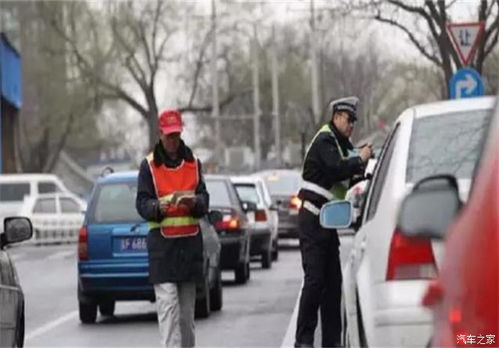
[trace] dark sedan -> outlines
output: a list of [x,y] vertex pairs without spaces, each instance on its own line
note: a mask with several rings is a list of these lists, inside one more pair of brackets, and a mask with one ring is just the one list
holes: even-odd
[[15,243],[30,239],[32,235],[32,226],[30,220],[26,218],[17,217],[15,218],[6,218],[4,222],[4,232],[0,236],[0,347],[22,347],[24,343],[25,320],[24,311],[24,296],[14,265],[5,249],[6,246]]
[[214,209],[221,212],[223,216],[221,221],[214,225],[220,238],[222,247],[221,254],[221,267],[225,270],[234,270],[236,283],[243,284],[250,278],[250,235],[248,222],[245,211],[251,209],[256,210],[256,204],[249,202],[241,202],[233,185],[229,177],[218,175],[207,175],[205,178],[207,189],[210,195],[210,209]]

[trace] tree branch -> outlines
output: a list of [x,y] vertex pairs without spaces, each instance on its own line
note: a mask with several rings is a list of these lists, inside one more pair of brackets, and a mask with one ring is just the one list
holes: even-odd
[[194,83],[189,100],[187,105],[191,107],[198,89],[199,82],[199,76],[201,72],[202,68],[204,64],[203,60],[206,50],[208,46],[209,38],[211,37],[212,29],[210,29],[207,33],[202,43],[196,63],[195,72],[194,70],[193,79]]
[[[221,110],[227,106],[231,103],[236,99],[252,93],[252,90],[245,90],[231,95],[230,95],[219,104]],[[178,108],[178,109],[181,113],[186,112],[211,112],[212,110],[212,105],[206,105],[204,106],[187,106]]]
[[409,39],[424,56],[435,64],[440,67],[442,66],[442,62],[435,55],[431,55],[416,38],[412,32],[407,28],[394,20],[382,17],[379,13],[374,17],[377,21],[389,24],[398,28],[405,32]]

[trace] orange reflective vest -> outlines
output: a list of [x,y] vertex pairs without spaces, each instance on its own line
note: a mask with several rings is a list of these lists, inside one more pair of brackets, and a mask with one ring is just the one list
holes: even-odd
[[[199,182],[198,162],[196,158],[191,162],[183,161],[177,168],[169,168],[163,164],[156,166],[153,159],[152,153],[146,157],[149,165],[155,189],[156,194],[159,200],[168,202],[172,200],[173,194],[178,191],[191,191],[194,193]],[[160,228],[160,232],[166,238],[173,238],[195,236],[199,231],[198,219],[192,217],[189,210],[182,206],[171,205],[168,209],[165,217],[160,223],[151,221],[148,222],[149,229]]]

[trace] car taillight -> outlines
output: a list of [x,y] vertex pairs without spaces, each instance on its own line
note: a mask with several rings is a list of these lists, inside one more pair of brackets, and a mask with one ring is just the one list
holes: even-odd
[[439,280],[436,280],[431,282],[427,289],[425,294],[423,297],[422,302],[423,306],[428,307],[432,307],[441,302],[443,295],[443,289]]
[[79,231],[78,244],[78,254],[79,260],[88,260],[88,246],[87,242],[88,236],[88,231],[86,226],[82,226]]
[[301,200],[298,196],[294,195],[295,196],[292,196],[289,202],[289,209],[295,210],[299,210],[301,206],[302,201]]
[[259,222],[263,222],[267,221],[267,215],[265,211],[266,210],[257,210],[255,213],[255,221]]
[[224,230],[233,230],[240,229],[241,226],[239,218],[237,216],[229,215],[224,215],[222,220],[217,222],[215,226],[217,228],[215,229]]
[[397,228],[393,234],[390,247],[386,280],[400,280],[423,279],[432,279],[436,277],[437,270],[430,240],[417,238],[405,237]]

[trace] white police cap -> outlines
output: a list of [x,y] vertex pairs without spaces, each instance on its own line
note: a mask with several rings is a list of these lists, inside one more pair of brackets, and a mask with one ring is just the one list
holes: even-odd
[[338,111],[345,111],[352,115],[352,116],[356,117],[357,106],[359,102],[359,98],[355,96],[348,96],[350,97],[346,97],[331,101],[329,105],[329,109],[332,114],[333,114]]

